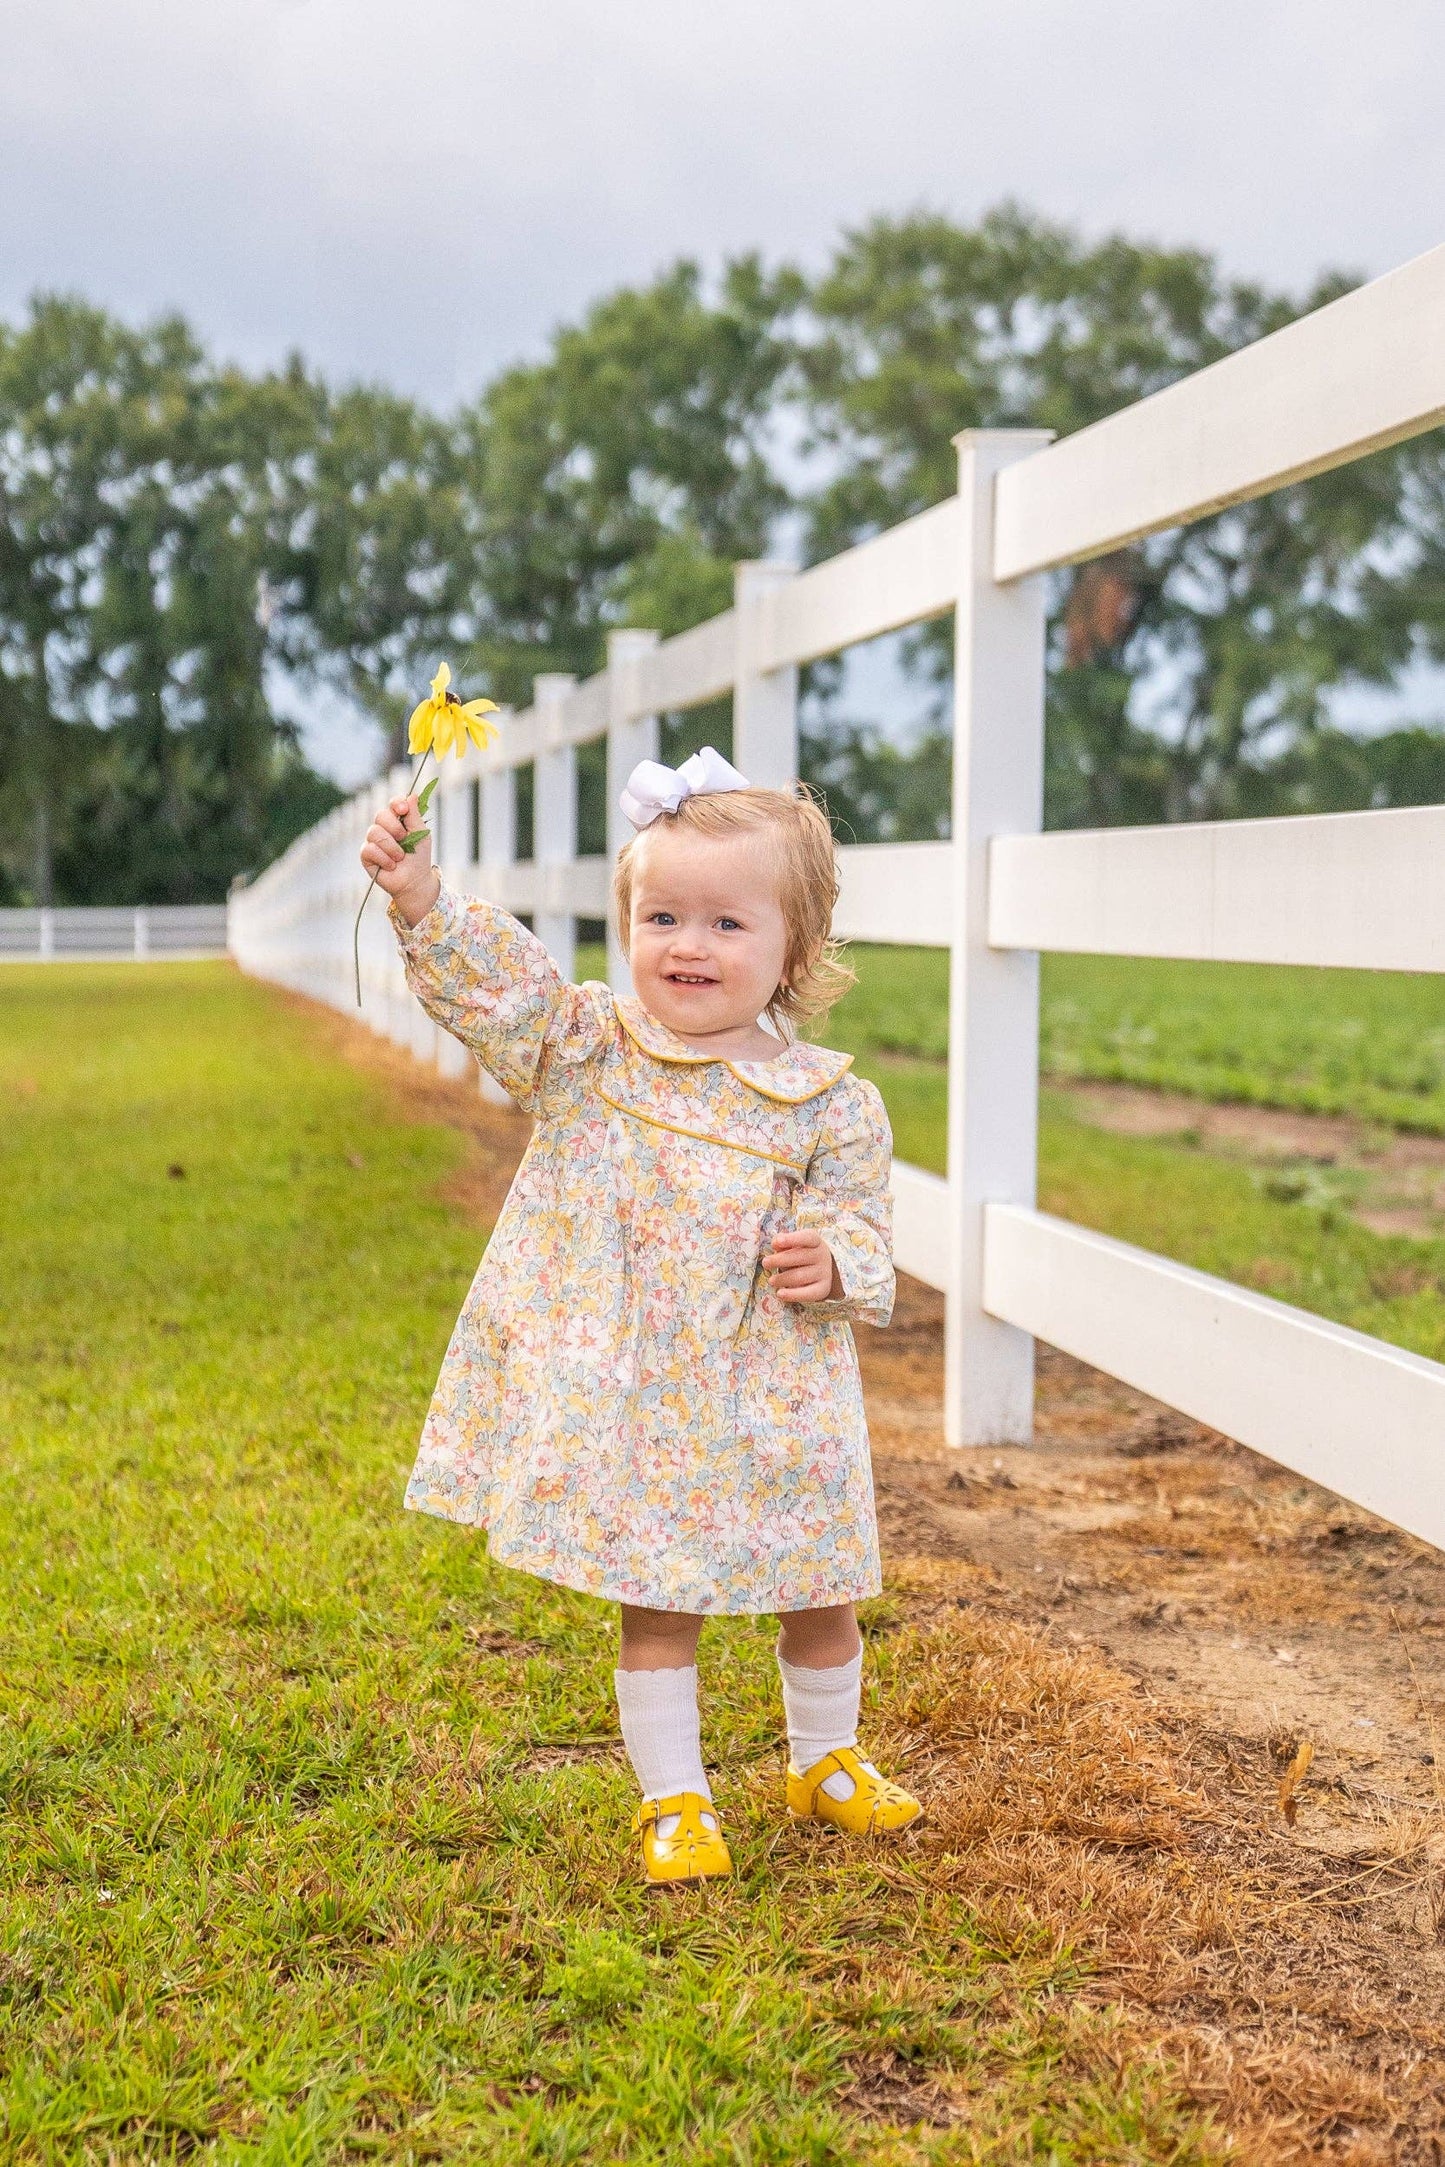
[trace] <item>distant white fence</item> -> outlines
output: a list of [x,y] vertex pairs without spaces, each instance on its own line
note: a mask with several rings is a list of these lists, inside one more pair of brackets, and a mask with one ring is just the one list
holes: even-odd
[[188,906],[0,908],[0,961],[42,961],[213,957],[227,952],[227,907],[220,904]]
[[[1265,493],[1424,430],[1445,419],[1445,247],[1196,375],[1057,444],[1030,430],[962,434],[957,495],[892,530],[804,573],[764,564],[738,568],[734,609],[666,643],[644,630],[613,633],[606,670],[588,681],[539,677],[530,709],[506,717],[499,745],[448,765],[434,804],[442,865],[454,884],[529,914],[565,971],[573,968],[575,919],[605,914],[610,860],[576,856],[576,745],[606,739],[610,853],[622,840],[615,798],[634,761],[657,752],[659,715],[733,693],[735,762],[757,782],[783,782],[796,772],[798,665],[951,609],[956,626],[952,842],[845,849],[838,931],[861,940],[942,945],[951,949],[947,1181],[900,1162],[894,1168],[899,1264],[946,1294],[946,1429],[953,1443],[1019,1442],[1031,1436],[1035,1334],[1445,1546],[1445,1367],[1035,1210],[1039,949],[1445,970],[1445,809],[1090,833],[1041,834],[1045,571]],[[242,967],[353,1012],[350,930],[361,889],[356,853],[376,807],[407,780],[401,768],[335,811],[231,903],[231,946]],[[375,905],[363,929],[364,1021],[459,1074],[469,1060],[407,995],[389,928]],[[516,856],[516,768],[535,761],[534,858]]]

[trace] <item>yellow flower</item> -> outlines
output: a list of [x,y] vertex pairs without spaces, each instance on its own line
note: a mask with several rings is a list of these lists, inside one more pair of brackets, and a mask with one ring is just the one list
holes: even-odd
[[409,718],[408,743],[412,755],[433,751],[439,760],[452,750],[460,757],[466,751],[468,742],[481,749],[497,735],[496,727],[483,718],[497,711],[497,703],[483,698],[464,703],[450,689],[451,671],[444,661],[432,681],[430,696],[417,705]]

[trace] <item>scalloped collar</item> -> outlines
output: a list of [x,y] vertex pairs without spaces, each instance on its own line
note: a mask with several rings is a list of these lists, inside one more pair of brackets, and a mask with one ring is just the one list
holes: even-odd
[[794,1042],[772,1059],[745,1063],[697,1051],[650,1014],[635,996],[624,996],[615,1001],[618,1020],[629,1037],[648,1054],[662,1061],[688,1066],[721,1065],[761,1096],[784,1103],[801,1103],[827,1090],[852,1066],[853,1056],[803,1042]]

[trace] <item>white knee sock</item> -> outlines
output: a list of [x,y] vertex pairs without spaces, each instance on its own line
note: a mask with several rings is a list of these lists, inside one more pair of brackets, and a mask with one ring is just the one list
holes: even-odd
[[[701,1759],[696,1666],[645,1671],[616,1669],[614,1679],[624,1744],[645,1799],[658,1799],[684,1792],[699,1793],[710,1802],[712,1793]],[[659,1834],[671,1835],[678,1824],[678,1815],[667,1815],[658,1824]]]
[[[848,1664],[818,1669],[788,1663],[779,1652],[778,1658],[792,1767],[803,1774],[830,1753],[856,1746],[861,1690],[862,1648]],[[837,1800],[847,1799],[856,1787],[852,1778],[840,1769],[824,1780],[823,1789]]]

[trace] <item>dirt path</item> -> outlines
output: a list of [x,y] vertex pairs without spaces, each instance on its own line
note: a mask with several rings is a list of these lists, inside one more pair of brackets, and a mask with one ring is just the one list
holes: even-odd
[[[1152,1685],[1274,1756],[1307,1735],[1317,1755],[1305,1797],[1332,1802],[1327,1820],[1338,1827],[1375,1824],[1385,1807],[1438,1808],[1445,1785],[1445,1555],[1052,1349],[1040,1349],[1037,1443],[1029,1448],[951,1451],[942,1441],[942,1298],[907,1280],[888,1334],[860,1333],[882,1520],[891,1555],[949,1560],[976,1576],[979,1596],[1052,1633],[1091,1640]],[[1302,1811],[1300,1833],[1326,1834]]]
[[1049,1091],[1067,1100],[1077,1117],[1091,1125],[1124,1134],[1178,1140],[1205,1151],[1244,1162],[1256,1171],[1266,1192],[1284,1201],[1306,1201],[1341,1210],[1377,1234],[1438,1237],[1445,1232],[1445,1138],[1389,1129],[1351,1117],[1324,1115],[1238,1103],[1218,1104],[1180,1094],[1112,1084],[1052,1084]]
[[[924,1724],[906,1750],[925,1785],[936,1767],[941,1825],[973,1813],[980,1889],[1024,1877],[1031,1916],[1053,1917],[1066,1940],[1105,1923],[1094,1943],[1100,1987],[1149,2017],[1126,2052],[1165,2048],[1239,2137],[1241,2159],[1445,2163],[1445,1556],[1054,1350],[1040,1349],[1037,1443],[1028,1448],[951,1451],[942,1440],[942,1297],[905,1278],[888,1332],[859,1331],[885,1551],[901,1619],[956,1642],[949,1678],[1011,1666],[1020,1689],[1017,1744],[990,1765],[992,1731],[968,1730],[988,1749],[965,1775],[956,1742],[940,1750]],[[309,1011],[339,1052],[395,1079],[412,1111],[463,1127],[473,1144],[453,1195],[484,1224],[496,1215],[528,1128],[328,1012]],[[1039,1813],[1037,1742],[1070,1735],[1072,1692],[1080,1727],[1108,1703],[1114,1743],[1097,1814],[1060,1846],[1058,1818]],[[1129,1790],[1119,1742],[1138,1736],[1148,1751],[1165,1742],[1182,1819],[1155,1840],[1120,1804]],[[1307,1118],[1210,1108],[1221,1117],[1219,1147],[1292,1157],[1359,1144],[1312,1128]],[[1194,1103],[1104,1092],[1094,1114],[1159,1134],[1202,1124]]]
[[[1040,1349],[1038,1437],[1034,1447],[954,1451],[942,1443],[942,1300],[930,1290],[904,1280],[894,1327],[886,1334],[860,1334],[882,1524],[891,1558],[945,1561],[957,1569],[960,1591],[1067,1641],[1097,1645],[1165,1700],[1231,1740],[1251,1791],[1270,1784],[1307,1738],[1315,1758],[1298,1798],[1297,1840],[1337,1856],[1374,1843],[1402,1817],[1438,1815],[1445,1786],[1445,1555],[1052,1349]],[[1421,1959],[1439,1947],[1431,1920]]]

